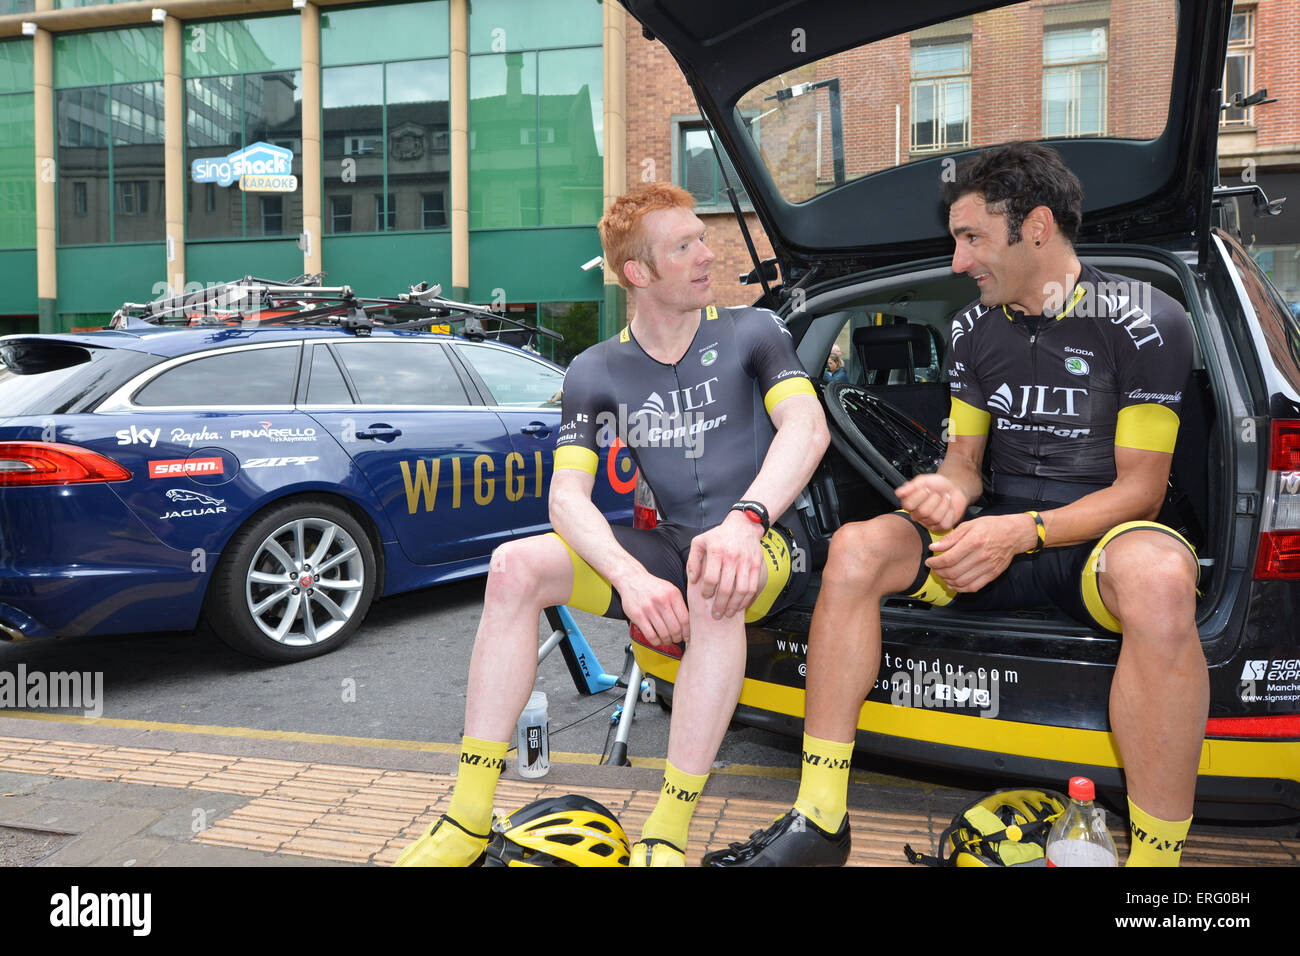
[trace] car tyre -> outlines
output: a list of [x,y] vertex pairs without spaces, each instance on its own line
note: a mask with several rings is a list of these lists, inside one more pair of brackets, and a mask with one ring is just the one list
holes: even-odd
[[273,506],[236,533],[224,552],[208,594],[204,617],[221,640],[240,653],[269,661],[290,662],[314,657],[337,649],[357,632],[372,602],[376,587],[377,567],[373,543],[360,523],[343,508],[322,500],[302,499]]

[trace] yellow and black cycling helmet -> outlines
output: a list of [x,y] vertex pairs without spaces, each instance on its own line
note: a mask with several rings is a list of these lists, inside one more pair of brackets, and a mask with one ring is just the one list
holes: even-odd
[[494,822],[492,835],[486,850],[485,866],[612,867],[629,866],[630,846],[624,830],[608,809],[591,799],[574,794],[535,801]]
[[1066,797],[1052,790],[1010,789],[993,792],[966,806],[958,813],[939,839],[939,858],[918,854],[906,845],[905,852],[910,862],[938,866],[979,867],[998,867],[1024,865],[1043,865],[1047,839],[1054,822],[1065,809]]

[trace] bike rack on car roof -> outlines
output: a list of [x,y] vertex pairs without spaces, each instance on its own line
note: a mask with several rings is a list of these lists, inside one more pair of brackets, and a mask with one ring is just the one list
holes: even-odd
[[[526,323],[489,309],[444,298],[440,286],[423,282],[394,297],[358,297],[350,286],[323,286],[324,273],[302,275],[283,283],[249,276],[186,294],[170,296],[146,303],[125,303],[114,314],[108,328],[119,330],[166,325],[190,327],[254,327],[269,323],[292,326],[334,325],[360,336],[369,335],[372,329],[416,330],[462,323],[461,336],[473,340],[524,333],[528,345],[537,335],[563,342],[562,334],[538,325]],[[497,321],[497,329],[484,329],[483,320]]]

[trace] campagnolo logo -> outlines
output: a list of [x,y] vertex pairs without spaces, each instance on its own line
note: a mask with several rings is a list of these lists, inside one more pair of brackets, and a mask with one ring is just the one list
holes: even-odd
[[159,518],[166,520],[226,513],[227,509],[224,505],[224,500],[188,489],[172,489],[166,492],[166,499],[175,504],[185,506],[162,514]]
[[1148,402],[1167,403],[1172,403],[1181,402],[1182,396],[1181,391],[1170,393],[1163,393],[1149,392],[1138,389],[1134,389],[1127,394],[1130,399]]

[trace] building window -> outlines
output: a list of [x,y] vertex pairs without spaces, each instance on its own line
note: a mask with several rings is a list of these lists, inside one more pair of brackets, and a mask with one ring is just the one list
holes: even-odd
[[330,231],[334,233],[348,233],[352,231],[352,196],[335,196],[330,199],[331,211],[331,226]]
[[959,42],[913,46],[911,53],[911,151],[916,152],[950,150],[970,146],[970,45],[968,39]]
[[121,215],[134,216],[148,214],[148,182],[137,180],[120,180],[115,183],[116,201],[116,212]]
[[376,220],[374,227],[375,231],[396,230],[396,196],[392,192],[386,195],[378,194],[374,196]]
[[[416,230],[428,227],[422,191],[435,186],[449,186],[449,62],[446,58],[330,67],[322,70],[323,177],[326,197],[335,213],[325,225],[328,232]],[[368,204],[372,197],[376,205],[372,222]]]
[[[1235,94],[1240,93],[1243,98],[1253,93],[1254,41],[1254,9],[1232,13],[1223,85],[1223,95],[1225,104],[1231,103]],[[1227,106],[1222,115],[1222,122],[1224,126],[1249,125],[1253,123],[1252,109]]]
[[727,180],[736,191],[737,200],[745,207],[749,207],[749,201],[733,164],[724,152],[723,158],[726,174],[726,182],[720,171],[713,145],[714,140],[709,134],[707,125],[701,120],[686,119],[673,121],[675,126],[673,167],[674,181],[693,195],[699,207],[708,210],[712,208],[730,210],[730,202],[726,190]]
[[444,192],[422,193],[422,228],[428,230],[446,228],[447,221]]
[[1106,130],[1107,76],[1107,28],[1103,26],[1088,26],[1048,31],[1044,35],[1043,118],[1045,136],[1072,137],[1104,135]]
[[265,235],[279,235],[283,233],[284,217],[284,204],[282,196],[261,196],[260,200],[261,222],[261,232]]
[[88,210],[87,189],[87,182],[76,182],[74,185],[74,197],[75,215],[80,216],[85,216]]

